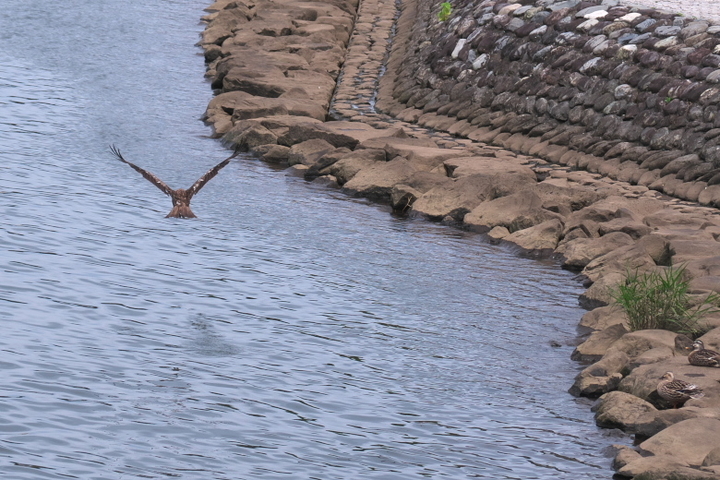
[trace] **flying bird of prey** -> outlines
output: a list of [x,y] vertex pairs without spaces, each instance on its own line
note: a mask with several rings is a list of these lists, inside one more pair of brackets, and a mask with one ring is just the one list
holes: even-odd
[[229,157],[218,164],[207,172],[201,177],[188,189],[173,189],[153,174],[125,160],[117,147],[111,144],[110,150],[119,160],[128,165],[138,172],[146,179],[152,183],[162,191],[171,197],[173,205],[172,211],[165,218],[197,218],[190,208],[190,202],[193,196],[198,193],[203,186],[210,180],[235,157],[240,153],[239,148]]

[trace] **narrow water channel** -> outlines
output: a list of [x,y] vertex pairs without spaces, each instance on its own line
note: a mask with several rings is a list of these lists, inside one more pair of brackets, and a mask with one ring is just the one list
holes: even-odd
[[148,168],[174,187],[185,187],[227,154],[199,119],[211,95],[197,41],[205,0],[104,0],[80,2],[5,0],[0,25],[0,477],[11,479],[393,479],[606,479],[612,476],[603,447],[622,440],[595,428],[587,404],[565,393],[579,367],[569,360],[576,323],[582,312],[576,305],[580,286],[555,266],[522,259],[465,234],[425,222],[396,219],[383,210],[273,170],[249,157],[235,159],[193,200],[198,221],[163,219],[171,204],[162,193],[108,153],[108,144],[117,144],[129,160]]

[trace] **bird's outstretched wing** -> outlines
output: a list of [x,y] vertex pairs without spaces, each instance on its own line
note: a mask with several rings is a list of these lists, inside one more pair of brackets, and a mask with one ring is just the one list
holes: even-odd
[[192,198],[205,184],[218,174],[218,172],[228,164],[232,158],[236,157],[240,153],[240,149],[238,147],[232,155],[221,162],[207,172],[194,183],[187,191],[188,199]]
[[153,174],[137,166],[132,163],[125,160],[121,154],[119,150],[115,145],[111,145],[110,148],[111,152],[121,161],[127,164],[142,175],[145,178],[156,186],[167,195],[171,195],[173,191],[169,186]]

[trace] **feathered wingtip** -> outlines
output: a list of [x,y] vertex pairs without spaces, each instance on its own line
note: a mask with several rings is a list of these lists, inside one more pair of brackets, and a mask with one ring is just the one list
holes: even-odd
[[111,144],[110,143],[109,148],[112,154],[116,156],[119,159],[124,161],[124,158],[123,158],[119,149],[115,144]]

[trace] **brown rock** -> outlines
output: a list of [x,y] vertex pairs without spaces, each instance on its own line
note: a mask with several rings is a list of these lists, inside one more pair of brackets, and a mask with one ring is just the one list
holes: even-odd
[[530,227],[551,219],[563,220],[560,215],[553,213],[542,208],[542,199],[532,191],[517,193],[482,203],[475,208],[464,217],[463,222],[469,229],[483,233],[488,231],[496,226],[505,226],[510,233]]
[[594,259],[586,265],[582,272],[586,276],[592,281],[596,281],[601,277],[611,272],[615,273],[626,274],[629,272],[641,272],[652,269],[656,266],[652,258],[641,246],[635,245],[627,245],[616,249]]
[[326,141],[321,139],[312,139],[293,145],[290,149],[288,156],[288,165],[302,164],[309,167],[311,166],[324,155],[335,150],[335,147]]
[[272,163],[281,163],[286,162],[290,151],[289,147],[278,145],[273,145],[268,149],[262,153],[261,158],[265,161]]
[[402,144],[397,141],[392,144],[388,144],[384,147],[389,156],[396,155],[402,156],[410,160],[420,169],[427,170],[431,170],[443,164],[446,160],[467,155],[467,152],[463,149],[453,149],[426,147],[412,145]]
[[411,175],[418,170],[406,159],[401,157],[397,157],[389,162],[379,162],[375,163],[369,167],[361,170],[347,182],[343,184],[343,190],[347,193],[353,195],[366,197],[379,202],[390,203],[391,199],[391,192],[393,187],[398,184],[406,184]]
[[703,466],[716,465],[720,465],[720,447],[716,447],[711,450],[706,456],[702,464]]
[[564,250],[562,263],[563,267],[579,269],[586,267],[592,261],[597,258],[614,251],[621,247],[630,246],[636,244],[631,236],[626,233],[620,232],[613,232],[598,238],[579,238],[566,244]]
[[[685,403],[682,408],[697,406],[708,406],[717,407],[720,394],[720,386],[718,382],[720,378],[720,369],[697,367],[689,364],[685,355],[678,355],[660,362],[638,366],[620,382],[618,389],[649,401],[656,405],[660,405],[664,408],[668,407],[667,403],[658,397],[656,390],[657,385],[662,375],[668,371],[672,371],[676,377],[698,385],[705,391],[705,397],[698,399],[692,399]],[[657,330],[648,332],[663,332]],[[632,332],[639,333],[644,331]]]
[[643,437],[650,437],[670,426],[676,423],[692,418],[698,417],[698,409],[694,410],[690,408],[681,408],[683,409],[660,410],[650,414],[641,417],[637,419],[633,433],[635,433]]
[[620,469],[631,462],[642,458],[640,454],[635,450],[625,445],[613,445],[611,446],[616,452],[613,461],[612,467],[616,470]]
[[679,463],[686,463],[692,465],[701,465],[705,458],[711,451],[720,446],[720,420],[704,418],[691,418],[672,425],[639,445],[640,449],[657,456],[668,457]]
[[493,175],[497,174],[512,173],[526,176],[530,179],[535,180],[537,175],[527,165],[523,165],[521,160],[511,157],[495,158],[497,157],[479,157],[458,157],[446,160],[443,163],[448,176],[455,178],[477,174]]
[[[313,162],[309,169],[304,173],[304,178],[309,181],[313,181],[317,178],[322,177],[333,177],[334,181],[337,182],[337,177],[323,173],[326,169],[338,161],[348,156],[348,154],[353,153],[348,149],[343,147],[337,148],[332,147],[328,153],[322,155],[317,161]],[[301,144],[296,144],[294,147]]]
[[595,420],[598,426],[605,428],[619,428],[629,433],[635,433],[638,421],[644,416],[651,414],[653,415],[658,411],[653,405],[646,401],[633,395],[624,392],[616,391],[612,391],[601,396],[593,409],[595,413]]
[[500,242],[504,238],[511,234],[508,229],[504,227],[500,226],[496,226],[487,233],[487,236],[490,240],[490,242],[496,244]]
[[628,365],[628,367],[631,371],[639,366],[660,362],[668,359],[676,355],[676,351],[671,348],[666,346],[652,348],[634,357]]
[[338,183],[342,185],[349,181],[360,171],[371,167],[380,162],[384,163],[386,153],[382,150],[362,150],[353,152],[345,156],[341,159],[325,169],[321,170],[320,174],[330,174],[334,176],[338,179]]
[[579,305],[584,309],[588,310],[608,305],[613,302],[613,297],[612,293],[620,283],[624,281],[624,275],[616,272],[609,272],[592,283],[592,285],[583,293],[578,298]]
[[599,234],[603,236],[609,233],[616,232],[621,232],[630,235],[633,239],[637,239],[651,233],[651,228],[644,224],[628,217],[622,217],[613,219],[607,222],[601,223],[599,226]]
[[571,357],[573,360],[586,362],[591,361],[595,362],[600,360],[614,342],[619,339],[629,331],[621,324],[615,324],[603,330],[595,332],[584,342],[576,347]]
[[251,121],[244,121],[238,123],[223,136],[223,140],[229,143],[235,144],[249,149],[253,149],[258,146],[273,144],[277,144],[277,136],[271,131],[263,126],[259,122]]
[[554,218],[525,229],[513,232],[502,240],[514,244],[521,249],[527,254],[537,257],[542,257],[549,256],[557,246],[563,230],[563,224],[560,219]]
[[393,158],[399,154],[397,149],[401,149],[404,147],[416,147],[437,148],[438,146],[434,141],[428,138],[416,138],[397,136],[377,136],[379,137],[370,138],[363,141],[356,147],[359,149],[367,148],[380,149],[386,149]]
[[661,236],[652,234],[641,237],[637,240],[636,244],[645,250],[655,263],[657,265],[666,266],[670,266],[671,264],[672,251],[670,242]]
[[[649,457],[644,457],[631,461],[617,471],[617,474],[626,477],[635,477],[644,474],[649,474],[649,478],[655,478],[656,474],[663,477],[672,473],[683,471],[690,465],[683,461],[677,461],[674,457],[660,456],[651,456]],[[688,477],[693,479],[698,477]]]
[[627,354],[629,357],[634,358],[652,349],[661,347],[665,347],[673,351],[675,346],[676,333],[664,330],[648,329],[631,332],[626,334],[613,345],[613,347]]
[[616,305],[611,305],[607,306],[599,307],[587,312],[582,317],[579,326],[589,329],[593,331],[603,330],[613,325],[620,324],[626,324],[627,320],[624,311]]
[[504,174],[492,175],[476,174],[462,177],[457,179],[447,188],[436,188],[432,189],[419,198],[412,207],[414,212],[432,219],[441,219],[447,216],[451,216],[457,220],[462,220],[464,216],[482,202],[506,195],[527,188],[535,183],[534,179],[529,179],[526,175],[514,174]]

